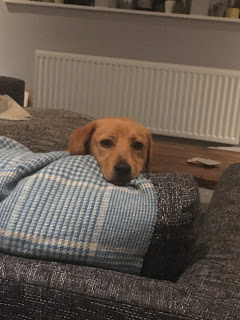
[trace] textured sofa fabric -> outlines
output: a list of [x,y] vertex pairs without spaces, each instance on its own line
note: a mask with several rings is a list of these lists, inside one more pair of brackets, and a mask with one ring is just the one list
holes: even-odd
[[78,114],[79,113],[62,110],[44,109],[27,108],[27,111],[31,114],[33,118],[27,121],[17,121],[0,120],[0,134],[17,141],[21,143],[32,151],[35,152],[40,152],[63,151],[67,149],[68,142],[70,134],[76,129],[90,122],[92,118]]
[[149,248],[145,256],[142,271],[142,275],[154,278],[176,281],[185,268],[190,257],[192,249],[195,243],[197,222],[199,218],[199,196],[196,182],[188,174],[173,173],[167,174],[153,173],[149,173],[144,176],[151,181],[155,187],[157,193],[158,203],[158,214],[154,232]]
[[0,93],[1,95],[6,94],[10,96],[13,99],[20,105],[23,106],[24,100],[25,81],[19,79],[10,77],[0,76]]
[[234,165],[227,170],[222,177],[215,191],[209,210],[205,215],[199,231],[199,236],[193,256],[191,261],[176,283],[136,276],[95,268],[50,262],[31,260],[0,254],[0,313],[1,319],[159,319],[167,320],[174,319],[219,320],[228,319],[235,320],[239,319],[240,309],[240,288],[239,275],[240,255],[239,251],[240,187],[240,165]]

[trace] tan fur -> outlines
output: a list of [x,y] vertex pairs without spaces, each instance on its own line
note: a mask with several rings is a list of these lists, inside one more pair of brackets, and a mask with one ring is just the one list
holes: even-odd
[[[124,118],[103,118],[90,123],[85,126],[74,131],[69,140],[68,149],[71,155],[75,155],[92,154],[97,160],[101,170],[106,180],[116,184],[124,184],[132,179],[137,178],[140,172],[149,170],[151,161],[153,156],[153,142],[151,134],[147,128],[132,120]],[[129,176],[124,183],[121,180],[121,176],[116,174],[114,166],[119,163],[128,164],[131,168]],[[141,150],[136,150],[134,142],[140,142],[143,146]],[[103,147],[102,142],[107,140],[111,142],[111,147]]]

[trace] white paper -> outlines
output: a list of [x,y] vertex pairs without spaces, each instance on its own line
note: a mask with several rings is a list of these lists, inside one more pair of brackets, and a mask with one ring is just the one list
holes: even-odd
[[188,160],[187,161],[187,162],[201,166],[215,167],[221,164],[221,163],[215,160],[203,158],[196,157]]

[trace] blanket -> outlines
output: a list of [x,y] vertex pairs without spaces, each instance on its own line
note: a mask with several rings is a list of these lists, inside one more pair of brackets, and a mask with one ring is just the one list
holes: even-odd
[[157,199],[154,187],[151,182],[143,177],[133,180],[126,186],[115,186],[105,180],[98,166],[96,159],[90,155],[82,156],[71,156],[66,152],[34,153],[19,143],[4,137],[0,137],[0,250],[12,254],[33,258],[47,259],[101,267],[136,274],[140,273],[144,256],[149,246],[157,216]]
[[14,100],[9,96],[7,95],[0,95],[0,119],[7,120],[15,120],[13,121],[22,120],[29,120],[33,117],[25,110]]

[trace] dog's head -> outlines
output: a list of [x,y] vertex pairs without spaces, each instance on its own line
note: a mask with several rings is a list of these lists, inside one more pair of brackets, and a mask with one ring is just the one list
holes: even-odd
[[124,118],[105,118],[93,121],[85,126],[74,131],[69,140],[68,149],[71,155],[76,155],[91,154],[97,159],[99,166],[106,180],[117,185],[123,185],[128,183],[129,181],[138,177],[139,173],[145,170],[148,172],[153,153],[153,142],[151,134],[147,128],[132,120]]

